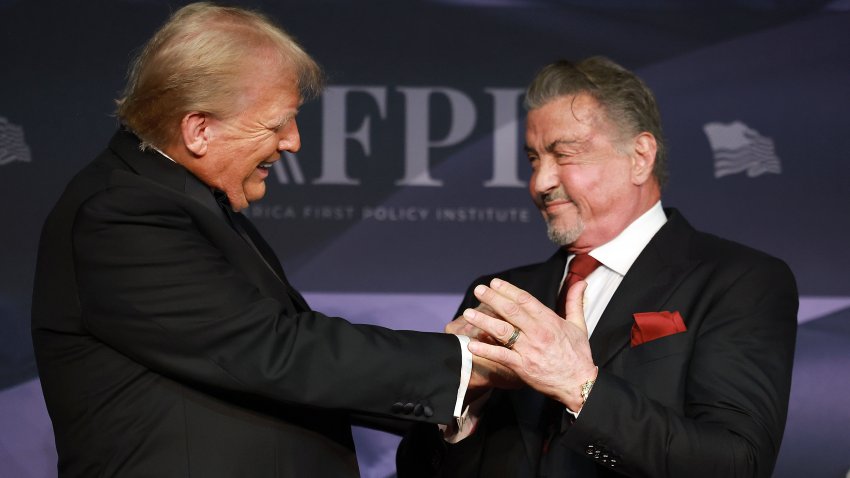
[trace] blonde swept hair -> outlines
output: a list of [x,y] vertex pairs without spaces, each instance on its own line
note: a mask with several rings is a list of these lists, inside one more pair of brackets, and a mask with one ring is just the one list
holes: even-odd
[[323,75],[321,69],[296,41],[267,17],[257,12],[235,7],[226,7],[203,2],[188,5],[176,11],[153,36],[131,64],[123,97],[117,100],[117,116],[124,125],[141,138],[143,148],[152,145],[164,147],[179,138],[179,122],[186,113],[196,111],[207,113],[220,118],[226,118],[237,113],[241,85],[250,78],[249,60],[271,52],[272,58],[279,61],[274,67],[292,69],[302,101],[318,96],[323,86]]

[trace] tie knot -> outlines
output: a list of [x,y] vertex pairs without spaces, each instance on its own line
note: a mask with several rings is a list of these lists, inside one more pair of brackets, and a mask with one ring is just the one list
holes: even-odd
[[600,262],[588,254],[577,254],[572,259],[568,267],[568,274],[567,278],[568,282],[568,287],[580,280],[584,280],[591,273],[601,264]]
[[566,301],[567,290],[578,281],[583,280],[602,263],[587,254],[578,254],[573,257],[568,266],[568,272],[559,294],[557,301],[557,305],[556,312],[564,318]]

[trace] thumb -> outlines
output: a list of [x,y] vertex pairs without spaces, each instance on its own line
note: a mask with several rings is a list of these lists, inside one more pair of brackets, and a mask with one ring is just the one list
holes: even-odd
[[565,307],[566,311],[566,320],[576,326],[586,335],[587,331],[583,307],[584,295],[587,285],[586,281],[578,281],[567,291],[567,295]]

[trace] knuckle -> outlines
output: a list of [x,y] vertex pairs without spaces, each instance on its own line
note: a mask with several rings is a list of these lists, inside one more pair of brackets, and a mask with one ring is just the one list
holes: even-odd
[[533,302],[534,301],[534,297],[530,294],[528,292],[522,291],[517,297],[516,301],[520,304],[528,304]]
[[519,314],[520,309],[519,305],[513,302],[510,302],[505,306],[504,311],[506,316],[511,316],[511,317],[515,316]]

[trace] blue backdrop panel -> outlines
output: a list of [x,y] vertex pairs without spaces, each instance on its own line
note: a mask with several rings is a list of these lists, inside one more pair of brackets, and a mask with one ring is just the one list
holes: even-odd
[[[663,203],[679,208],[699,228],[754,246],[786,260],[795,272],[801,293],[801,321],[789,422],[775,476],[840,476],[850,470],[850,412],[838,398],[850,395],[846,367],[850,359],[850,253],[850,225],[846,210],[850,197],[850,116],[850,2],[742,0],[722,2],[620,1],[540,0],[361,2],[295,0],[287,2],[240,2],[259,8],[281,22],[329,72],[329,87],[321,98],[305,105],[299,118],[303,149],[275,165],[266,197],[247,211],[283,260],[289,276],[318,309],[360,322],[436,331],[450,318],[467,283],[478,275],[545,258],[554,250],[527,192],[528,169],[523,151],[522,90],[539,67],[556,59],[603,54],[638,72],[658,95],[669,146],[671,178]],[[103,148],[117,125],[112,113],[131,57],[169,13],[186,2],[124,0],[80,3],[0,0],[0,193],[3,201],[0,249],[0,470],[14,470],[13,476],[54,477],[49,421],[39,395],[29,336],[29,305],[38,234],[43,219],[71,176]],[[364,476],[391,476],[395,438],[359,429],[356,435]]]

